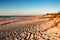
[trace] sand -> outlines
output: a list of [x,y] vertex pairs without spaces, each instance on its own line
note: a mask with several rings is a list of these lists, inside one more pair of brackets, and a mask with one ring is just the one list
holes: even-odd
[[14,18],[12,19],[13,18],[2,19],[4,20],[0,19],[0,40],[60,40],[60,14],[46,14],[48,15],[36,16],[23,18]]

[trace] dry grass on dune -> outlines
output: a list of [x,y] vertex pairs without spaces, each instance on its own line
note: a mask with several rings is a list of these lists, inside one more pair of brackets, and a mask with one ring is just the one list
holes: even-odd
[[[49,15],[37,16],[37,17],[25,18],[21,20],[19,17],[19,20],[18,19],[13,19],[13,21],[9,20],[9,22],[12,22],[8,24],[8,21],[7,24],[4,24],[4,23],[2,25],[0,25],[0,40],[60,40],[60,14],[48,14]],[[14,20],[16,20],[15,22]],[[13,21],[14,21],[14,22]]]

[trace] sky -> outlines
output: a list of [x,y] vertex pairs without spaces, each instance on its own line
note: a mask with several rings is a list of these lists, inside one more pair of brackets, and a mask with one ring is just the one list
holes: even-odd
[[52,13],[59,12],[60,10],[60,0],[0,0],[0,15],[40,15],[48,13]]

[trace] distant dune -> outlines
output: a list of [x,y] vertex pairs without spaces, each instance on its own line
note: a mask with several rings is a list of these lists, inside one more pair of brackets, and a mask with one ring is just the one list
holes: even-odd
[[31,16],[27,17],[25,17],[19,18],[21,17],[13,18],[3,18],[0,16],[2,19],[0,19],[0,40],[60,40],[60,13],[56,13],[52,14],[48,14],[40,16],[33,16],[29,17]]

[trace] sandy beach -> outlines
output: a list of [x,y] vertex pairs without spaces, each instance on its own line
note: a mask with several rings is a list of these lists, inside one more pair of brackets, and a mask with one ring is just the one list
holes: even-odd
[[55,15],[51,14],[46,15],[48,14],[40,16],[27,17],[25,18],[10,18],[4,19],[0,19],[0,40],[60,40],[60,14],[53,14]]

